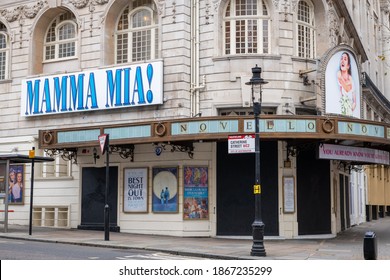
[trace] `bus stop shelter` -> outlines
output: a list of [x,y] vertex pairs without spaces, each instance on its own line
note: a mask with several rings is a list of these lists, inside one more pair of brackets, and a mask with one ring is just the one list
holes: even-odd
[[[31,176],[30,199],[30,218],[29,233],[31,236],[32,226],[33,195],[34,177],[34,167],[35,163],[39,163],[48,162],[54,161],[54,158],[49,157],[35,156],[35,149],[33,148],[29,153],[29,155],[17,154],[0,154],[0,203],[3,204],[4,208],[0,209],[2,213],[4,210],[4,219],[0,219],[0,224],[4,224],[4,232],[8,232],[8,220],[9,208],[8,210],[9,202],[9,188],[10,184],[9,179],[9,175],[11,167],[16,164],[24,164],[28,163],[31,164]],[[2,199],[3,203],[1,203]]]

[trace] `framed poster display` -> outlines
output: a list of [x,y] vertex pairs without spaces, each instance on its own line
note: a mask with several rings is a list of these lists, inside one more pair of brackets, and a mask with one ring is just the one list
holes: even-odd
[[152,207],[152,211],[155,213],[178,213],[178,167],[156,167],[152,169],[153,181]]
[[208,167],[196,166],[183,166],[184,177],[184,189],[183,218],[186,220],[192,220],[209,219],[209,211],[208,207],[209,203],[208,192]]
[[148,168],[124,168],[124,192],[123,211],[129,213],[148,213]]
[[292,176],[286,176],[284,177],[283,178],[283,209],[284,213],[294,213],[295,211],[295,186],[294,177]]
[[24,165],[10,165],[8,174],[9,178],[8,195],[8,203],[11,204],[24,204],[25,189],[24,180]]

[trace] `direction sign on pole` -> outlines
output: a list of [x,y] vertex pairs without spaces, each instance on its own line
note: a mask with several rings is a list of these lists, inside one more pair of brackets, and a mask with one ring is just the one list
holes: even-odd
[[104,154],[107,148],[107,139],[108,134],[102,134],[101,136],[100,134],[98,138],[100,146],[102,155]]
[[254,153],[255,151],[255,137],[254,133],[249,135],[237,135],[229,136],[228,139],[228,152],[229,154],[240,153]]

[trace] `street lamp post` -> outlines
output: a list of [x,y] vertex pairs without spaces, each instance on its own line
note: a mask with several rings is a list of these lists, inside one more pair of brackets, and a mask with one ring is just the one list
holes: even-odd
[[252,224],[252,229],[253,243],[251,251],[251,256],[266,256],[266,252],[264,246],[264,224],[262,220],[261,209],[261,198],[260,163],[260,148],[259,125],[259,116],[261,112],[262,92],[262,85],[269,83],[261,78],[261,68],[256,65],[252,70],[253,75],[249,82],[245,83],[248,85],[251,85],[253,108],[254,117],[255,123],[255,182],[253,191],[255,196],[255,218]]

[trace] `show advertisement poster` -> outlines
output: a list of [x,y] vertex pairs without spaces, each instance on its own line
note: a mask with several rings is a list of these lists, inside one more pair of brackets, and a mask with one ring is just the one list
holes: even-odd
[[153,169],[152,173],[153,175],[153,187],[152,204],[152,208],[153,212],[158,213],[178,213],[178,167],[157,167]]
[[200,219],[209,219],[209,211],[208,207],[209,203],[208,198],[208,167],[198,167],[184,166],[184,209],[183,211],[184,219],[189,219],[193,220]]
[[148,168],[136,168],[134,169],[124,169],[124,207],[124,212],[148,212],[148,191],[147,193],[148,185]]
[[14,165],[10,165],[9,171],[8,190],[8,203],[11,204],[24,204],[25,189],[24,174],[24,165],[22,164],[16,164]]
[[326,87],[325,92],[325,109],[327,113],[342,115],[351,117],[360,118],[361,116],[361,100],[360,95],[361,91],[359,75],[359,72],[355,58],[352,52],[346,50],[342,50],[335,53],[330,59],[326,67],[325,82]]

